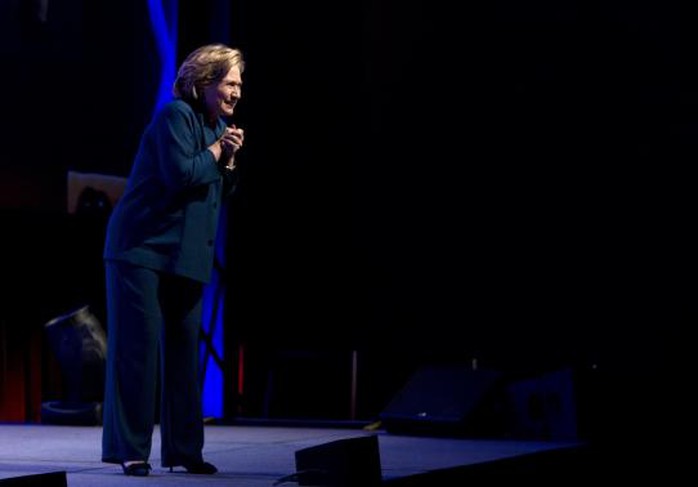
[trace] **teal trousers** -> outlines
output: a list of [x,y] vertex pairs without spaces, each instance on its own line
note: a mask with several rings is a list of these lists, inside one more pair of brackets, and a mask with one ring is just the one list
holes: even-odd
[[201,461],[204,439],[201,394],[198,369],[198,351],[202,309],[203,283],[122,262],[106,261],[107,321],[107,359],[103,416],[102,461],[109,463],[120,463],[132,460],[148,461],[151,451],[154,426],[158,419],[157,394],[160,390],[159,420],[161,439],[161,461],[163,468]]

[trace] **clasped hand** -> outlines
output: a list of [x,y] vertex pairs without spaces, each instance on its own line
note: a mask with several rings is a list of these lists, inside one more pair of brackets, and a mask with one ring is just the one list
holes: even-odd
[[225,152],[235,154],[242,146],[244,142],[244,133],[243,129],[237,128],[234,124],[228,127],[227,127],[220,140],[221,146]]

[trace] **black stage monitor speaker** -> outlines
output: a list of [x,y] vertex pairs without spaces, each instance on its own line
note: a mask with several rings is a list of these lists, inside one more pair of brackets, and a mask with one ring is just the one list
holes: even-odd
[[374,487],[382,485],[382,474],[377,435],[367,436],[338,440],[325,444],[311,447],[296,451],[295,458],[297,471],[295,475],[299,486],[352,487]]
[[512,383],[506,387],[507,409],[510,413],[511,436],[518,438],[546,440],[574,440],[578,438],[577,402],[574,373],[573,369],[561,369],[526,378]]
[[390,433],[435,436],[499,436],[502,432],[501,410],[498,405],[502,392],[501,384],[502,376],[500,372],[489,369],[474,369],[468,364],[428,365],[418,370],[379,415],[384,428]]
[[20,477],[10,478],[0,480],[0,487],[67,487],[67,481],[66,472],[61,471],[59,472],[55,472],[29,475]]

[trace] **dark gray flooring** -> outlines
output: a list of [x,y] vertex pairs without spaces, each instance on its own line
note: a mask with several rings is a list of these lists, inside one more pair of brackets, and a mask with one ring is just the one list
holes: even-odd
[[[580,445],[574,442],[525,441],[423,437],[397,435],[380,430],[372,431],[366,429],[235,425],[231,426],[206,425],[205,459],[219,467],[219,473],[212,476],[198,476],[168,471],[159,465],[160,433],[155,433],[151,463],[154,468],[150,476],[145,478],[125,477],[117,465],[103,464],[100,459],[101,426],[63,426],[32,424],[0,424],[0,486],[12,479],[54,472],[66,472],[67,483],[69,487],[140,485],[158,486],[191,485],[225,485],[241,487],[294,486],[300,484],[291,480],[276,484],[280,479],[295,472],[295,451],[340,440],[373,435],[377,436],[383,483],[401,485],[411,479],[419,479],[436,472],[445,472],[479,464],[485,465],[505,459],[524,458],[530,454],[567,450]],[[413,485],[439,485],[434,483],[418,484]]]

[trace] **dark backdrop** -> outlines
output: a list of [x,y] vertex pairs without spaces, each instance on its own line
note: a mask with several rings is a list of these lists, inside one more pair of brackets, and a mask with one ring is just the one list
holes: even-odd
[[[509,370],[544,370],[570,364],[618,370],[623,380],[645,381],[649,368],[662,377],[675,372],[682,311],[674,271],[688,267],[675,247],[687,198],[681,168],[694,146],[695,72],[686,53],[694,43],[673,7],[652,2],[490,2],[490,7],[446,7],[437,2],[383,0],[359,2],[181,2],[179,56],[201,43],[220,39],[242,47],[248,58],[243,100],[236,118],[248,133],[242,161],[244,182],[230,207],[228,345],[247,344],[250,360],[266,361],[281,348],[359,349],[362,355],[363,416],[373,416],[419,363],[479,358],[483,365]],[[62,206],[63,174],[67,168],[126,175],[141,130],[150,116],[157,68],[142,2],[121,2],[100,7],[75,0],[52,18],[47,32],[3,30],[3,57],[14,76],[4,76],[3,92],[10,93],[3,156],[5,206],[38,208],[49,213]]]

